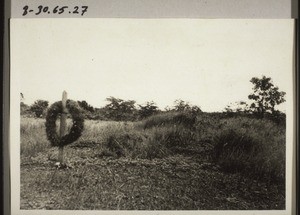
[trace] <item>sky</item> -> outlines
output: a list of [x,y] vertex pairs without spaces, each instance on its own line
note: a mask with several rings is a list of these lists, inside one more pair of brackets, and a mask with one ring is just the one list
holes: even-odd
[[[290,92],[292,71],[293,22],[289,20],[259,20],[175,19],[14,19],[11,25],[11,72],[17,75],[20,79],[20,91],[24,96],[24,102],[29,105],[38,99],[46,100],[52,103],[61,99],[62,93],[65,89],[68,94],[68,98],[74,100],[84,100],[95,107],[103,107],[106,103],[105,98],[112,96],[117,98],[134,100],[139,104],[143,104],[148,101],[153,101],[162,109],[173,104],[176,99],[181,99],[193,105],[198,105],[204,112],[223,111],[228,104],[243,100],[248,102],[248,96],[252,91],[251,78],[264,75],[272,78],[273,82],[281,91]],[[285,111],[285,106],[280,104],[279,109]]]

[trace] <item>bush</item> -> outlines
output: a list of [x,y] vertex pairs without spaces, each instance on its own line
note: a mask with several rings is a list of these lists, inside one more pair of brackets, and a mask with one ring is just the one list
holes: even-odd
[[212,149],[212,145],[217,131],[219,131],[223,126],[226,121],[224,119],[223,122],[220,115],[206,114],[200,114],[197,119],[195,126],[195,131],[197,135],[197,141],[201,143],[202,145],[211,149]]
[[189,129],[182,126],[170,126],[166,127],[155,127],[146,131],[147,135],[147,158],[160,157],[158,158],[165,157],[177,153],[181,153],[184,149],[191,148],[196,144],[195,133]]
[[263,145],[261,144],[259,139],[245,133],[240,132],[242,131],[229,129],[224,131],[216,138],[215,153],[215,158],[222,166],[225,170],[231,172],[235,172],[245,170],[250,170],[256,163],[249,162],[249,159],[254,156],[261,150]]
[[181,125],[188,128],[194,128],[197,118],[197,115],[191,112],[166,112],[168,113],[163,113],[155,115],[152,116],[143,121],[142,126],[144,129],[148,129],[153,127],[157,127],[173,125]]
[[266,113],[265,118],[270,120],[274,122],[278,125],[283,126],[285,129],[286,123],[286,114],[279,111],[275,111],[271,114],[267,114]]
[[41,118],[45,116],[46,110],[48,106],[49,102],[44,100],[39,100],[35,101],[33,105],[30,106],[30,111],[32,111],[35,115],[37,118]]
[[192,145],[195,141],[195,136],[193,131],[182,126],[172,125],[173,126],[155,127],[150,128],[152,129],[142,130],[138,129],[133,126],[124,124],[119,126],[114,126],[108,129],[104,132],[105,136],[104,141],[104,145],[107,150],[112,153],[117,157],[144,158],[144,159],[163,158],[178,152],[180,150],[188,147]]
[[143,134],[136,130],[130,125],[122,124],[118,124],[120,125],[114,125],[107,127],[105,132],[104,133],[105,137],[104,138],[104,145],[106,148],[108,150],[118,157],[145,157],[145,153],[144,150],[145,146],[144,141],[145,137]]
[[219,131],[214,139],[214,160],[220,165],[223,170],[231,172],[241,172],[253,177],[271,180],[285,180],[285,131],[274,123],[268,120],[264,119],[259,120],[239,117],[239,118],[229,119]]

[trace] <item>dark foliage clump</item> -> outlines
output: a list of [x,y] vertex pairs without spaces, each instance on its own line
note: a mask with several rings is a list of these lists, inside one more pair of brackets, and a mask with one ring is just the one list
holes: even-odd
[[37,102],[36,100],[32,106],[30,106],[30,111],[35,114],[36,117],[38,118],[42,118],[43,116],[43,114],[46,110],[48,106],[49,102],[47,101],[41,100],[37,100]]

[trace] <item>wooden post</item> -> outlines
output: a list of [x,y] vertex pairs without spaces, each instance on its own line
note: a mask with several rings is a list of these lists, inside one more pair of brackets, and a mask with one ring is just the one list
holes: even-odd
[[[67,98],[67,93],[65,90],[62,95],[62,110],[60,122],[60,136],[61,138],[65,135],[67,126],[67,121],[66,123],[67,117],[67,110],[66,106]],[[61,164],[63,164],[63,145],[61,145],[60,144],[59,149],[58,159]]]

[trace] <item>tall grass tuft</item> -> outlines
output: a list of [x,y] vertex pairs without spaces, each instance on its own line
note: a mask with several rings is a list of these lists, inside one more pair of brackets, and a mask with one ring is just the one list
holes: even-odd
[[120,156],[135,158],[143,158],[147,159],[160,158],[166,157],[173,154],[182,149],[187,147],[195,142],[195,133],[181,125],[170,125],[162,127],[160,126],[156,126],[145,130],[139,129],[132,125],[115,125],[106,128],[108,129],[105,132],[104,145],[107,150],[112,153],[117,157],[122,157]]
[[46,137],[45,126],[44,124],[45,120],[43,119],[34,119],[34,120],[30,118],[21,118],[20,131],[21,145],[20,149],[21,155],[26,157],[30,156],[34,156],[38,154],[40,152],[42,152],[46,150],[50,147]]
[[145,157],[145,135],[141,132],[137,130],[135,130],[132,124],[119,123],[117,124],[113,124],[105,128],[103,140],[104,148],[113,154],[114,156],[119,157],[129,157],[136,158]]
[[285,180],[285,131],[269,120],[261,119],[252,119],[239,117],[241,118],[227,119],[223,127],[216,133],[216,137],[214,139],[214,157],[216,162],[221,166],[223,170],[231,172],[242,172],[248,175],[269,180]]
[[147,149],[146,147],[147,153],[147,158],[161,158],[181,152],[186,149],[195,144],[196,141],[194,132],[180,125],[175,125],[171,126],[159,127],[154,127],[150,129],[144,130],[147,135],[146,141]]

